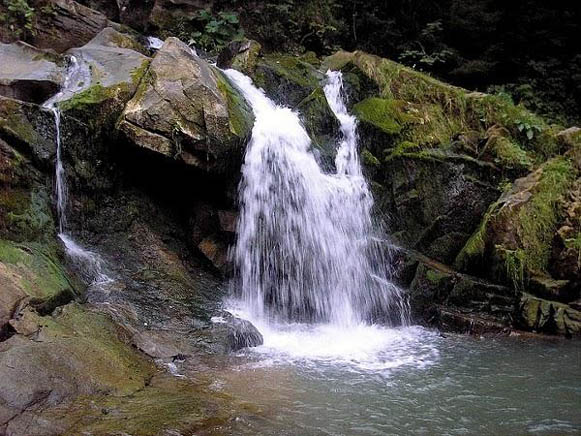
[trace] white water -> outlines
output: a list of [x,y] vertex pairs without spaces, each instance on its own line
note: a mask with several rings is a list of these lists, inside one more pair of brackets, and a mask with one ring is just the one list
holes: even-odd
[[[311,142],[297,114],[288,108],[277,106],[252,84],[251,79],[234,70],[226,70],[226,74],[242,92],[254,111],[255,122],[243,165],[240,189],[240,211],[236,244],[231,253],[237,273],[233,284],[236,299],[230,303],[238,314],[251,320],[264,336],[265,344],[254,351],[288,359],[315,359],[348,361],[364,367],[388,368],[416,358],[419,353],[407,357],[412,342],[406,339],[419,335],[419,329],[389,328],[385,325],[408,325],[408,308],[400,290],[391,281],[389,257],[379,246],[371,216],[373,200],[361,170],[357,148],[356,119],[348,113],[342,98],[342,78],[340,73],[328,73],[325,93],[330,106],[340,122],[342,136],[337,147],[336,174],[326,174],[318,165],[311,151]],[[405,352],[393,353],[396,348]]]
[[147,44],[149,49],[155,50],[159,50],[163,45],[163,41],[157,37],[149,36],[147,38]]
[[103,272],[102,261],[97,254],[80,246],[67,233],[67,217],[68,189],[65,170],[63,163],[63,151],[61,133],[61,114],[57,104],[68,99],[90,86],[91,74],[88,64],[78,60],[75,56],[70,56],[65,78],[60,92],[56,94],[42,105],[54,114],[55,124],[56,148],[55,179],[57,202],[57,213],[59,225],[59,237],[65,246],[67,255],[78,265],[83,275],[93,284],[111,282],[110,278]]

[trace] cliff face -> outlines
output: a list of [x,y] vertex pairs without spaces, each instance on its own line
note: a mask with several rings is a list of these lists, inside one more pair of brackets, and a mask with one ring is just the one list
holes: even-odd
[[[202,408],[212,409],[219,401],[198,385],[167,378],[156,370],[179,360],[185,370],[194,371],[213,356],[262,341],[253,327],[220,311],[220,301],[226,292],[228,246],[234,241],[241,159],[254,122],[251,109],[218,68],[175,38],[169,38],[158,51],[150,49],[135,31],[111,22],[128,9],[117,10],[108,2],[88,2],[102,13],[68,0],[48,3],[31,46],[17,41],[7,27],[0,34],[7,43],[0,46],[0,363],[0,434],[28,434],[34,426],[51,435],[96,426],[103,418],[85,400],[107,394],[143,396],[144,408],[176,425],[193,430],[205,426],[204,415],[161,413],[162,406],[146,402],[148,392],[181,398],[198,394]],[[362,160],[374,191],[377,218],[384,226],[401,287],[407,288],[416,322],[464,332],[507,332],[519,329],[572,336],[581,333],[581,180],[581,137],[579,129],[548,126],[541,118],[499,96],[470,93],[384,59],[359,52],[341,52],[322,60],[313,55],[260,54],[260,46],[250,41],[230,45],[218,59],[219,66],[243,70],[274,100],[298,110],[313,141],[313,150],[324,167],[332,167],[338,123],[327,104],[322,88],[326,69],[342,70],[352,112],[358,116]],[[54,180],[57,131],[53,114],[40,105],[63,86],[68,61],[64,54],[76,56],[91,71],[83,90],[60,103],[62,156],[70,197],[66,212],[75,241],[99,254],[111,280],[99,284],[67,256],[57,233]],[[74,409],[84,420],[57,405],[78,400]],[[153,434],[165,428],[161,422],[150,422]],[[155,2],[154,10],[161,18],[165,2]],[[146,411],[134,411],[135,427]],[[211,316],[221,316],[225,323],[211,323]]]

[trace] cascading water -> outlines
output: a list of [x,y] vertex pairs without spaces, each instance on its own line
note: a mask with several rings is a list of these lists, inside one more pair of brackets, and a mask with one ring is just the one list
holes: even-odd
[[61,133],[61,114],[57,104],[68,99],[85,89],[90,83],[91,75],[88,65],[80,61],[75,57],[70,55],[69,62],[61,91],[56,94],[44,103],[44,107],[53,113],[55,121],[56,152],[55,173],[55,179],[57,203],[57,213],[59,225],[59,238],[63,241],[68,256],[78,264],[83,275],[92,283],[104,283],[112,280],[102,271],[102,262],[97,254],[85,249],[78,244],[66,233],[67,227],[67,217],[66,212],[68,200],[68,189],[63,161],[63,151]]
[[362,173],[357,153],[356,119],[348,114],[341,97],[342,81],[340,73],[328,72],[325,93],[331,107],[341,124],[342,139],[337,149],[336,174],[324,174],[311,151],[311,142],[297,114],[289,109],[276,105],[254,86],[249,78],[233,69],[225,72],[239,88],[253,109],[256,119],[246,154],[240,191],[240,214],[236,243],[232,255],[237,274],[235,284],[245,309],[252,319],[275,322],[316,322],[345,327],[378,321],[386,322],[397,317],[396,323],[407,323],[407,310],[400,291],[390,280],[389,263],[375,238],[371,214],[373,200]]

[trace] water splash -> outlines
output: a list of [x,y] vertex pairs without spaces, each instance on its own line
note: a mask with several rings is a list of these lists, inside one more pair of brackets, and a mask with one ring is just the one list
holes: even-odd
[[61,113],[57,104],[68,99],[87,88],[90,84],[91,76],[89,65],[74,56],[70,56],[63,84],[60,91],[44,103],[43,107],[49,110],[53,113],[55,121],[56,151],[55,174],[55,187],[57,199],[57,213],[59,225],[59,237],[65,246],[67,255],[76,263],[85,279],[92,284],[100,284],[112,281],[103,271],[103,263],[100,257],[95,253],[82,247],[67,234],[67,220],[68,188],[63,160],[63,152],[61,132]]
[[384,323],[407,323],[407,312],[400,290],[392,283],[388,260],[376,241],[371,215],[373,200],[361,171],[357,151],[356,119],[348,114],[341,97],[341,73],[329,73],[325,93],[332,109],[341,123],[342,136],[336,158],[337,174],[324,174],[311,152],[311,141],[295,112],[275,104],[253,85],[251,79],[234,70],[226,70],[226,74],[239,88],[253,109],[255,117],[251,140],[247,147],[240,188],[240,213],[236,244],[232,252],[236,273],[234,285],[252,319],[278,321],[321,322],[344,326],[380,321]]
[[146,39],[147,43],[147,47],[152,50],[158,50],[162,47],[164,42],[160,39],[156,37],[152,36],[148,36]]

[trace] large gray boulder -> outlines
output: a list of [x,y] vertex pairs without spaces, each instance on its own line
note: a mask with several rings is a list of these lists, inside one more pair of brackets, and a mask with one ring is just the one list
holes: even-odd
[[187,165],[212,173],[222,173],[240,162],[244,145],[250,134],[253,121],[252,111],[237,90],[233,88],[222,73],[197,56],[187,45],[175,38],[169,38],[155,56],[134,98],[127,104],[119,123],[119,130],[135,145],[183,162]]

